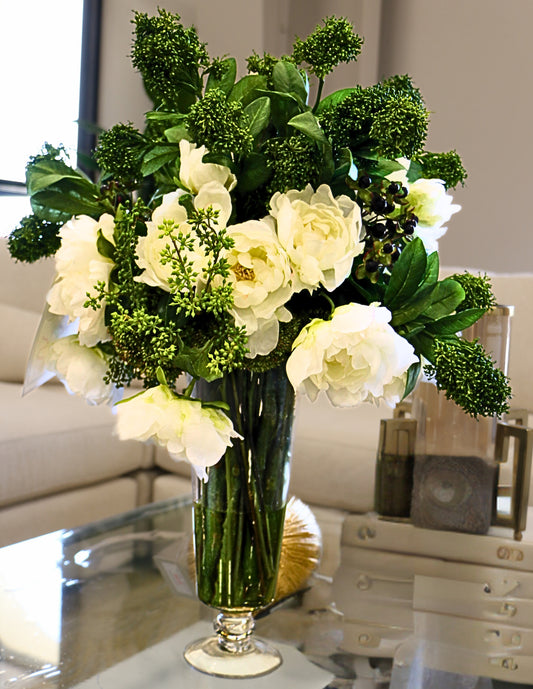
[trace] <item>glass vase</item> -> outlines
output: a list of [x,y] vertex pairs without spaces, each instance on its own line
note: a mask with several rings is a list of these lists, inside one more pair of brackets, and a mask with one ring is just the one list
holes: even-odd
[[282,664],[277,650],[254,636],[254,613],[268,606],[274,599],[278,572],[288,491],[295,394],[283,367],[264,372],[236,371],[210,384],[202,383],[197,395],[204,400],[223,401],[228,405],[230,418],[242,439],[235,439],[222,458],[214,467],[207,468],[207,481],[194,480],[194,534],[197,595],[203,603],[218,610],[214,636],[194,642],[185,649],[185,658],[190,665],[205,673],[222,677],[248,677],[266,674]]

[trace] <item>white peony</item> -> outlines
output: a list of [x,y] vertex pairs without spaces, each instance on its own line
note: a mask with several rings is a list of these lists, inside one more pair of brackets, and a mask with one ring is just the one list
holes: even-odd
[[[143,282],[153,287],[158,287],[165,291],[170,292],[169,280],[172,274],[172,266],[170,262],[163,263],[161,259],[161,253],[170,243],[169,237],[163,237],[160,228],[164,220],[172,220],[177,226],[176,232],[181,232],[185,235],[191,234],[192,228],[188,222],[187,211],[178,201],[183,192],[177,191],[165,195],[160,206],[155,209],[152,215],[152,220],[146,223],[147,229],[147,235],[139,237],[136,249],[136,263],[143,271],[141,275],[135,277],[136,281]],[[195,271],[200,275],[205,261],[205,257],[201,249],[194,251],[185,250],[184,254],[193,261]]]
[[206,209],[211,206],[214,210],[218,210],[219,214],[217,220],[217,228],[225,228],[231,215],[232,209],[231,197],[229,191],[220,183],[216,181],[211,181],[203,185],[200,189],[194,200],[194,205],[197,210],[202,209]]
[[194,194],[198,193],[205,183],[214,181],[219,183],[225,187],[229,192],[236,186],[236,176],[225,166],[212,163],[205,163],[201,161],[207,152],[205,146],[196,147],[196,144],[188,142],[187,140],[181,140],[179,144],[180,152],[180,164],[179,177],[181,182],[188,190]]
[[47,295],[50,313],[67,316],[71,322],[79,318],[78,332],[81,344],[90,347],[110,339],[104,320],[105,303],[98,309],[88,308],[84,306],[88,299],[87,295],[96,296],[95,285],[102,281],[107,287],[110,274],[114,266],[113,261],[100,254],[97,248],[98,233],[101,229],[103,235],[109,242],[114,243],[114,218],[108,214],[103,214],[98,221],[84,215],[72,218],[60,229],[61,244],[55,256],[56,276],[54,283]]
[[234,245],[226,255],[230,269],[229,275],[233,288],[234,307],[232,311],[237,324],[245,326],[248,337],[249,356],[265,355],[271,352],[277,345],[279,332],[279,321],[289,321],[292,315],[284,306],[293,293],[291,278],[291,268],[288,256],[277,239],[272,218],[266,218],[262,220],[250,220],[240,224],[233,225],[228,228],[228,236],[234,241]]
[[389,310],[376,304],[366,305],[352,303],[336,308],[330,321],[315,319],[303,329],[294,342],[292,352],[287,362],[287,374],[295,389],[303,388],[313,402],[321,390],[325,391],[332,404],[340,407],[357,405],[363,402],[377,402],[382,399],[392,407],[399,402],[405,389],[406,373],[410,365],[418,361],[412,346],[389,325],[391,314]]
[[278,192],[271,198],[271,215],[277,220],[277,232],[281,244],[288,254],[295,271],[295,292],[306,288],[311,292],[321,284],[331,292],[342,283],[350,273],[354,258],[364,250],[364,244],[361,240],[362,224],[359,206],[346,196],[334,198],[328,185],[321,185],[316,192],[308,185],[304,191],[291,190],[283,194]]
[[53,370],[69,392],[85,398],[88,403],[96,405],[117,402],[122,393],[112,384],[106,384],[103,380],[108,368],[106,359],[102,352],[96,347],[92,348],[80,345],[77,335],[71,335],[54,341],[49,348],[49,357],[48,366]]
[[421,178],[410,184],[407,180],[407,172],[410,166],[410,161],[405,158],[401,158],[397,161],[404,166],[403,170],[396,171],[388,175],[387,179],[400,183],[409,191],[406,200],[418,219],[418,223],[413,234],[421,239],[428,254],[438,250],[438,240],[446,233],[447,229],[444,225],[448,222],[453,214],[461,210],[461,206],[453,203],[453,197],[447,192],[443,181],[438,179],[429,179]]
[[167,449],[171,457],[177,461],[185,460],[192,464],[198,476],[205,480],[207,476],[205,468],[216,464],[222,457],[227,447],[232,445],[231,438],[240,437],[234,430],[231,420],[219,409],[203,407],[199,400],[180,398],[175,395],[165,386],[158,386],[149,389],[116,405],[117,418],[116,431],[121,440],[133,439],[141,441],[153,440]]

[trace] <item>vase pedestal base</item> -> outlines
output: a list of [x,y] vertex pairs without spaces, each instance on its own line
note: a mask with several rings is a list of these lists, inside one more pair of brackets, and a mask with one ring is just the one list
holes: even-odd
[[255,677],[268,674],[278,668],[282,662],[281,656],[277,649],[264,641],[253,636],[254,621],[251,613],[247,614],[233,615],[222,613],[217,616],[215,623],[215,635],[195,641],[188,645],[184,652],[184,659],[194,668],[206,674],[219,677],[236,678]]

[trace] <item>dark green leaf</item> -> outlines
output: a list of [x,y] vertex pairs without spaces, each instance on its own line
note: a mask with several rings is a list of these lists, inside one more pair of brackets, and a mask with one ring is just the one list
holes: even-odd
[[452,335],[468,328],[479,320],[485,314],[485,310],[480,308],[472,308],[447,316],[426,325],[427,330],[436,336]]
[[231,57],[225,59],[222,61],[223,67],[222,75],[220,79],[215,79],[212,74],[209,74],[207,81],[205,90],[207,91],[213,88],[217,88],[228,94],[230,93],[235,83],[237,70],[237,66],[235,58]]
[[354,92],[355,88],[343,88],[332,93],[327,96],[321,100],[316,110],[316,113],[319,113],[329,108],[338,104],[344,100],[344,98]]
[[56,211],[66,214],[70,217],[74,215],[78,215],[83,214],[97,217],[103,213],[104,209],[99,203],[88,200],[72,193],[66,193],[62,190],[49,188],[34,195],[31,200],[38,207],[47,207]]
[[109,240],[105,238],[101,229],[99,228],[97,238],[97,249],[100,254],[106,258],[114,260],[115,256],[115,247]]
[[423,314],[433,320],[437,320],[451,314],[464,299],[465,294],[461,285],[450,278],[448,278],[436,284],[432,296],[432,300],[428,307],[424,310]]
[[384,304],[392,311],[407,303],[417,290],[420,283],[425,275],[427,263],[427,256],[423,243],[419,238],[415,238],[404,248],[394,266],[389,283],[385,292],[384,299]]
[[240,101],[244,107],[257,97],[260,91],[266,88],[267,84],[266,77],[262,75],[255,75],[254,74],[244,76],[234,85],[229,94],[228,99],[230,101]]
[[305,134],[310,138],[321,143],[328,143],[327,139],[316,117],[310,111],[306,111],[291,118],[288,122],[289,125]]
[[421,362],[419,361],[412,364],[409,368],[407,372],[407,376],[406,385],[404,393],[403,398],[407,397],[414,389],[418,381],[420,375],[421,367]]
[[427,285],[417,290],[410,300],[401,307],[395,310],[393,310],[391,324],[394,327],[411,322],[416,319],[419,315],[423,313],[432,299],[432,294],[434,290],[434,285]]
[[241,169],[238,175],[238,189],[243,192],[251,192],[259,187],[267,181],[271,173],[266,164],[264,155],[257,153],[252,153],[243,160]]
[[409,340],[414,347],[417,355],[421,355],[430,362],[433,362],[434,358],[433,348],[434,342],[434,338],[424,331],[410,337]]
[[191,142],[191,137],[189,131],[185,126],[181,125],[177,125],[163,131],[167,140],[172,143],[178,143],[183,139]]
[[423,177],[423,168],[419,163],[415,161],[411,161],[411,163],[407,173],[407,181],[412,183]]
[[152,174],[168,163],[173,162],[179,157],[179,147],[175,144],[161,144],[153,148],[144,156],[141,171],[142,169],[142,174],[146,176]]
[[202,162],[207,163],[212,163],[225,166],[231,169],[232,165],[232,161],[231,158],[228,154],[215,152],[216,153],[208,152],[202,157]]
[[273,69],[272,76],[272,80],[275,90],[278,91],[292,94],[304,104],[306,103],[308,95],[306,85],[299,71],[293,63],[281,60],[276,63]]
[[263,96],[252,101],[245,109],[245,113],[248,118],[249,126],[251,134],[255,139],[265,128],[268,124],[270,116],[270,98]]
[[427,266],[425,275],[423,280],[424,284],[430,284],[434,285],[438,282],[439,268],[439,255],[436,251],[427,256]]

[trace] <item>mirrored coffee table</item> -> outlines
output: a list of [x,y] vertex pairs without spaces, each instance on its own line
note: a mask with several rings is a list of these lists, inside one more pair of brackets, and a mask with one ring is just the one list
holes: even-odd
[[[209,677],[189,668],[181,656],[186,642],[210,632],[214,612],[196,601],[191,574],[191,501],[181,498],[154,503],[113,518],[68,531],[59,531],[0,549],[0,688],[154,689],[237,686],[242,689],[263,687],[321,689],[426,689],[423,681],[415,688],[409,677],[409,667],[394,666],[391,659],[356,655],[343,648],[343,616],[333,601],[331,580],[314,575],[307,589],[275,604],[257,618],[257,634],[279,645],[285,662],[274,674],[252,680],[226,680]],[[480,679],[478,684],[453,684],[445,671],[439,677],[432,675],[430,687],[501,688],[512,685]]]

